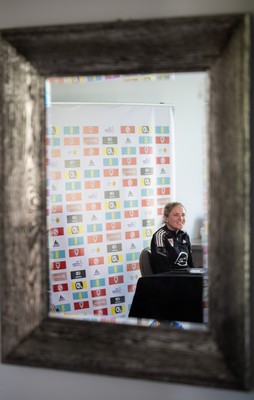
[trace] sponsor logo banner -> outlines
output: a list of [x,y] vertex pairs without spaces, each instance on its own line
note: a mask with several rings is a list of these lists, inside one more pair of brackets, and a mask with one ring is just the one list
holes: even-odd
[[81,189],[81,182],[67,182],[66,181],[65,186],[66,191],[79,190]]
[[73,300],[87,299],[88,297],[88,292],[86,291],[80,291],[82,292],[78,292],[72,293]]
[[101,265],[104,264],[104,257],[96,257],[92,258],[89,258],[88,260],[89,266],[97,265]]
[[53,270],[57,270],[66,269],[67,265],[66,267],[66,261],[61,261],[57,262],[52,262],[51,265],[51,269]]
[[66,281],[67,279],[67,274],[66,272],[63,272],[59,273],[55,273],[51,275],[52,280],[55,282],[62,281]]
[[74,309],[76,310],[80,310],[89,308],[89,302],[87,301],[81,301],[77,302],[74,302]]
[[137,262],[135,263],[127,263],[126,268],[128,272],[134,271],[135,270],[139,270],[139,263]]
[[108,269],[108,273],[110,274],[123,273],[123,265],[117,265],[115,266],[109,266]]
[[158,134],[167,134],[171,133],[169,131],[169,127],[168,125],[166,126],[156,126],[155,129],[155,133]]
[[78,146],[79,148],[80,144],[80,139],[75,137],[70,137],[72,138],[64,138],[64,146]]
[[115,304],[124,303],[125,301],[125,296],[120,296],[116,297],[110,298],[110,302],[111,304]]
[[93,300],[92,303],[94,307],[98,307],[107,306],[107,301],[104,297],[104,299]]
[[110,277],[108,279],[109,285],[114,285],[119,284],[124,282],[124,276],[122,275],[116,275],[118,276]]
[[71,271],[71,279],[81,279],[86,277],[86,271],[84,270],[74,270],[76,271]]
[[92,157],[97,156],[99,156],[99,148],[84,148],[83,151],[83,155],[86,156]]
[[135,132],[135,126],[121,126],[120,130],[122,134],[134,134]]
[[[139,257],[141,249],[150,245],[152,234],[161,221],[162,211],[166,202],[174,200],[173,159],[173,125],[171,107],[144,105],[135,106],[115,105],[92,105],[84,104],[71,107],[53,104],[50,108],[50,124],[46,132],[47,203],[48,239],[51,287],[57,301],[51,301],[56,307],[59,302],[65,312],[102,316],[111,316],[114,321],[127,315],[140,273],[139,266]],[[64,114],[64,123],[60,120]]]
[[69,257],[77,257],[84,256],[85,254],[84,248],[76,248],[74,249],[69,249]]
[[68,238],[68,245],[71,246],[81,245],[84,244],[84,239],[81,235],[80,237]]
[[71,283],[71,287],[73,291],[78,290],[87,289],[87,282],[85,280],[81,280],[83,281],[73,282]]
[[51,228],[49,231],[49,235],[52,236],[63,236],[64,234],[64,228],[62,227],[54,227],[56,228]]
[[63,258],[64,260],[65,256],[65,250],[59,250],[57,251],[51,251],[50,254],[50,259],[56,259]]
[[[102,288],[99,289],[90,291],[92,292],[91,293],[92,297],[99,297],[106,296],[106,289]],[[105,280],[104,283],[105,285]]]
[[75,212],[82,211],[82,205],[80,204],[66,204],[66,208],[67,212]]
[[96,235],[91,235],[87,236],[87,243],[90,244],[101,243],[103,240],[103,236],[102,234],[98,234]]
[[56,307],[59,312],[69,312],[71,311],[71,307],[70,303],[66,303],[68,304],[57,304]]
[[79,126],[65,126],[63,130],[64,135],[68,135],[77,134],[81,133],[79,131]]
[[98,134],[99,132],[99,126],[84,126],[83,129],[83,134]]
[[111,307],[111,313],[112,315],[117,314],[119,314],[125,312],[126,308],[125,306],[121,305],[116,305],[118,306]]
[[101,279],[96,279],[90,280],[90,284],[91,288],[103,286],[105,286],[105,278],[99,278]]
[[102,308],[104,309],[97,309],[96,311],[96,309],[93,311],[94,315],[99,316],[104,316],[108,315],[108,309],[106,308]]
[[63,284],[52,285],[53,291],[54,292],[59,292],[68,291],[68,283],[61,283]]

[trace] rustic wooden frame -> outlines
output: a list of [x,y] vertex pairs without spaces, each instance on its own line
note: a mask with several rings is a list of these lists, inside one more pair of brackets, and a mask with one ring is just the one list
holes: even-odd
[[[32,366],[189,384],[239,389],[249,389],[251,384],[250,283],[250,227],[250,57],[251,18],[245,15],[225,15],[208,17],[115,22],[110,23],[4,30],[0,31],[0,81],[1,227],[1,286],[2,362]],[[149,329],[145,327],[60,319],[48,317],[48,262],[46,245],[44,141],[44,79],[51,76],[160,72],[199,71],[210,70],[209,177],[209,297],[210,322],[208,332],[170,328]],[[226,143],[228,150],[223,151]]]

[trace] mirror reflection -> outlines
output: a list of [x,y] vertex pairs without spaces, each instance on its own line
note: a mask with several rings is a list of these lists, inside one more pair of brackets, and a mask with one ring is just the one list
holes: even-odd
[[[64,317],[123,323],[136,323],[148,326],[158,326],[165,323],[186,328],[192,323],[208,324],[207,279],[207,227],[206,130],[207,73],[181,73],[126,76],[107,76],[51,78],[46,81],[46,115],[47,213],[51,315]],[[169,246],[178,252],[174,260],[176,267],[171,271],[154,268],[155,263],[150,250],[151,240],[155,232],[163,226],[169,227],[168,215],[164,215],[165,205],[173,202],[181,202],[174,207],[174,215],[181,205],[180,226],[176,229],[179,237],[166,239]],[[151,265],[151,272],[143,272],[142,265]],[[184,248],[189,239],[191,246],[186,253]],[[182,231],[189,234],[179,235]],[[169,258],[168,250],[164,250]]]

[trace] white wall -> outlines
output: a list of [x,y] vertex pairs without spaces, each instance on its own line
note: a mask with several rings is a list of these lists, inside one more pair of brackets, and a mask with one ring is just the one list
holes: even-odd
[[186,230],[194,240],[200,238],[200,230],[204,216],[204,173],[205,154],[203,145],[206,126],[205,120],[206,82],[207,73],[203,72],[197,73],[187,73],[171,74],[169,79],[160,80],[156,79],[145,80],[139,79],[134,81],[119,79],[109,79],[83,83],[70,83],[60,84],[56,83],[51,85],[51,102],[84,102],[149,103],[156,104],[160,103],[171,104],[175,105],[175,179],[176,183],[175,190],[176,196],[175,200],[182,202],[186,206],[187,215]]
[[[235,391],[211,389],[181,385],[170,384],[83,374],[71,373],[59,371],[12,366],[0,364],[0,400],[67,400],[71,399],[100,400],[132,399],[143,400],[161,399],[166,400],[212,400],[216,399],[231,400],[254,400],[254,392],[244,393]],[[113,20],[117,19],[144,18],[213,14],[250,11],[254,14],[254,0],[131,0],[39,0],[0,0],[0,28],[79,22],[85,22]]]

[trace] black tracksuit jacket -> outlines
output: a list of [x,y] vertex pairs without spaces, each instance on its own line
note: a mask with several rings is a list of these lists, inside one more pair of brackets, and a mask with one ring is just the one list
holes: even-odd
[[180,230],[178,232],[169,230],[166,225],[165,225],[154,233],[151,243],[151,251],[153,260],[153,264],[152,268],[154,273],[169,272],[167,271],[194,268],[190,239],[188,234],[184,231]]

